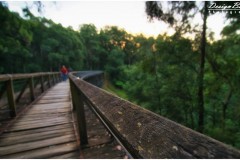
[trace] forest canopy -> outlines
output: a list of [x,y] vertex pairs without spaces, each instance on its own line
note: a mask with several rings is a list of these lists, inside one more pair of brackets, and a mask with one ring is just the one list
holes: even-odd
[[[160,35],[155,38],[142,35],[133,35],[122,29],[116,26],[107,26],[97,31],[95,24],[82,24],[77,32],[70,27],[66,28],[59,24],[57,24],[50,20],[45,18],[35,17],[27,8],[23,9],[25,17],[23,18],[16,13],[12,12],[2,3],[0,3],[0,74],[24,73],[58,71],[62,64],[75,70],[102,70],[106,72],[113,85],[127,95],[127,99],[158,114],[196,130],[198,129],[199,114],[198,107],[198,82],[200,53],[199,36],[194,39],[189,39],[177,33],[171,36],[166,35]],[[222,30],[223,39],[210,42],[206,41],[206,50],[204,74],[203,82],[204,86],[203,94],[204,98],[204,127],[202,132],[216,139],[234,146],[240,149],[240,50],[239,19],[234,17],[234,15],[228,15],[232,20],[230,24]]]

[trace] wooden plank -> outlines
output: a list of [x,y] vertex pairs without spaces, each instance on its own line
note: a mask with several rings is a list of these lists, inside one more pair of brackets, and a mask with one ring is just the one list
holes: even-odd
[[73,152],[72,152],[61,155],[56,156],[48,158],[51,159],[79,159],[80,158],[80,154],[78,150]]
[[46,95],[41,98],[41,99],[45,100],[54,99],[68,99],[69,101],[69,96],[64,94],[65,95]]
[[62,105],[60,106],[51,106],[47,108],[46,106],[46,108],[44,107],[40,108],[42,107],[37,107],[32,109],[25,113],[26,115],[33,114],[37,114],[34,112],[40,111],[38,112],[43,111],[41,112],[48,111],[53,113],[57,113],[56,110],[67,110],[66,112],[70,111],[69,110],[72,111],[72,109],[70,105],[66,106]]
[[60,99],[54,99],[52,100],[40,100],[39,99],[38,104],[45,104],[52,103],[65,102],[70,101],[66,99],[67,100],[63,99],[58,100]]
[[73,142],[69,143],[61,144],[49,147],[42,148],[25,152],[13,154],[12,155],[0,156],[1,159],[46,159],[46,158],[55,156],[60,155],[66,153],[67,153],[78,150],[78,146],[76,142]]
[[61,105],[66,106],[68,106],[72,103],[69,101],[67,102],[62,102],[56,103],[52,103],[45,105],[47,104],[41,104],[35,103],[37,104],[32,105],[32,108],[38,107],[36,108],[40,107],[43,108],[41,107],[46,107],[47,108],[53,106],[63,106]]
[[49,126],[47,127],[52,126],[63,124],[68,124],[73,122],[69,122],[63,121],[65,122],[57,122],[51,123],[53,122],[46,123],[42,123],[34,125],[28,126],[27,125],[21,126],[15,126],[11,127],[8,131],[16,131],[23,130],[32,129],[45,127]]
[[61,107],[57,108],[50,108],[44,109],[38,108],[40,109],[35,109],[31,110],[31,112],[26,113],[27,115],[32,114],[36,114],[40,113],[38,114],[47,113],[53,113],[64,112],[65,111],[67,113],[72,111],[73,110],[69,107]]
[[53,113],[39,114],[40,115],[34,114],[30,114],[23,118],[20,119],[22,120],[26,120],[27,122],[27,120],[31,121],[31,119],[33,120],[37,119],[35,120],[40,119],[42,119],[50,117],[52,118],[56,117],[54,118],[61,117],[67,117],[71,116],[70,112],[63,112],[61,113]]
[[18,122],[14,124],[14,126],[29,125],[33,125],[38,124],[49,122],[49,123],[52,122],[57,122],[68,121],[72,121],[72,118],[68,117],[70,118],[62,117],[59,117],[55,118],[51,118],[44,120],[44,121],[40,119],[36,120],[28,121],[22,121],[24,120],[18,121]]
[[[61,112],[57,113],[53,113],[39,114],[30,114],[27,116],[21,119],[20,121],[28,121],[41,120],[41,119],[43,120],[45,118],[51,117],[51,119],[54,118],[63,117],[67,118],[72,116],[71,115],[70,112],[64,112],[60,113]],[[39,117],[40,116],[42,117]]]
[[12,136],[16,136],[23,135],[32,134],[51,131],[54,130],[59,130],[63,129],[72,128],[72,124],[70,123],[65,123],[67,124],[63,124],[52,126],[46,126],[48,127],[38,128],[33,130],[29,130],[16,132],[4,132],[4,134],[0,135],[0,138],[5,137]]
[[50,112],[45,113],[41,113],[39,114],[35,113],[29,114],[27,115],[28,119],[30,117],[37,117],[38,116],[43,118],[46,117],[50,117],[56,115],[62,115],[67,114],[71,114],[72,110],[67,111],[69,112],[63,112],[65,111],[61,112],[54,113],[52,112],[48,113]]
[[52,89],[47,92],[48,93],[53,93],[57,92],[59,94],[63,93],[67,93],[70,91],[68,89],[70,88],[68,86],[65,86],[68,85],[67,83],[64,87],[64,85],[61,86],[59,85],[54,86]]
[[37,141],[31,142],[20,144],[12,145],[8,146],[0,147],[0,156],[2,156],[15,153],[31,150],[44,147],[48,147],[50,146],[68,142],[75,141],[75,136],[71,135],[64,135],[66,136],[61,136],[49,139]]
[[62,112],[68,112],[72,111],[71,108],[67,107],[69,108],[66,107],[65,108],[61,108],[51,109],[35,110],[33,110],[30,112],[26,113],[26,115],[33,114],[39,114],[53,112],[51,113]]
[[64,96],[70,93],[68,92],[63,92],[59,93],[58,91],[53,91],[55,92],[46,92],[48,93],[44,96],[48,95],[46,96]]
[[73,122],[73,120],[68,118],[57,118],[53,119],[49,119],[48,121],[48,119],[44,121],[39,120],[35,121],[31,121],[19,122],[14,124],[13,127],[22,126],[36,126],[40,124],[46,123],[48,124],[60,122]]
[[[48,115],[39,117],[38,115],[29,115],[27,116],[22,118],[17,121],[20,122],[26,122],[42,120],[45,118],[46,118],[50,117]],[[48,119],[53,119],[58,118],[56,119],[61,118],[67,118],[72,119],[72,118],[71,114],[67,113],[62,113],[64,114],[51,114],[51,118]]]
[[62,100],[60,99],[64,100],[63,99],[68,101],[69,100],[69,96],[60,96],[62,97],[58,96],[50,96],[48,97],[42,97],[41,100]]
[[43,132],[36,134],[35,133],[33,134],[24,135],[14,136],[7,137],[1,140],[0,138],[0,147],[11,145],[15,145],[21,143],[29,142],[33,141],[37,141],[41,140],[48,139],[65,135],[74,135],[74,131],[73,128],[70,128],[68,129],[57,130],[53,131]]
[[[71,108],[71,104],[64,104],[50,105],[55,103],[51,103],[48,107],[46,106],[42,106],[38,105],[40,106],[35,106],[32,108],[27,112],[25,113],[29,113],[33,110],[39,110],[52,109],[56,109],[67,108]],[[45,103],[44,105],[46,105]]]

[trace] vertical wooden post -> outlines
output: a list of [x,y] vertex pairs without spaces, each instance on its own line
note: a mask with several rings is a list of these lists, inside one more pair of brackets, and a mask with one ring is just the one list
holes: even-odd
[[44,90],[44,79],[42,74],[40,78],[41,86],[41,91],[43,94]]
[[76,110],[78,114],[79,119],[78,122],[79,120],[80,136],[80,141],[82,145],[87,144],[88,144],[88,138],[87,134],[86,121],[85,116],[84,103],[83,99],[84,100],[82,93],[79,92],[81,91],[77,91],[78,93],[79,98],[78,103],[79,101],[79,107],[78,105]]
[[57,84],[56,83],[55,76],[52,72],[53,85]]
[[31,101],[33,101],[35,99],[34,88],[34,81],[32,76],[29,80],[29,84],[30,92]]
[[75,101],[76,97],[74,96],[76,96],[74,90],[74,85],[72,81],[70,79],[70,88],[72,100],[73,110],[74,112],[76,109],[76,105]]
[[10,110],[10,116],[12,117],[16,117],[16,110],[15,97],[14,93],[13,80],[11,79],[7,81],[6,82],[7,94],[8,102]]
[[73,82],[70,81],[71,88],[71,92],[72,96],[73,107],[76,112],[77,118],[78,130],[80,138],[80,141],[81,145],[85,145],[88,144],[88,140],[87,133],[86,124],[84,108],[83,97],[81,93],[77,89],[73,83]]
[[48,85],[50,89],[51,87],[51,81],[50,74],[48,74]]

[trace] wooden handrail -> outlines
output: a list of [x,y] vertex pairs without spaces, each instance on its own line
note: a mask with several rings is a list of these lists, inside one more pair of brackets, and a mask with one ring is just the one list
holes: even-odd
[[[1,91],[0,96],[0,100],[4,98],[3,97],[4,93],[6,93],[6,97],[10,112],[11,117],[15,117],[17,114],[17,106],[19,101],[22,97],[28,87],[30,96],[29,97],[31,103],[36,97],[35,92],[37,86],[40,86],[40,93],[44,92],[44,86],[47,81],[48,85],[48,88],[51,87],[51,83],[54,84],[60,81],[61,77],[60,72],[49,72],[43,73],[45,72],[39,72],[41,73],[21,74],[8,74],[0,75],[0,83],[2,83],[3,84],[0,90]],[[14,81],[17,80],[26,80],[26,82],[18,93],[19,93],[18,95],[14,89]],[[38,83],[34,83],[34,79],[35,80],[38,79],[40,80],[36,81]],[[45,76],[45,81],[44,79]]]
[[61,73],[57,72],[38,72],[40,73],[36,73],[20,74],[6,74],[0,75],[0,82],[2,81],[6,81],[11,79],[13,80],[24,79],[34,77],[32,78],[37,77],[51,75],[55,74],[59,75]]
[[[78,78],[74,75],[70,75],[70,81],[72,93],[72,98],[74,103],[74,107],[82,107],[81,103],[87,104],[95,113],[106,126],[110,130],[126,149],[130,153],[133,158],[176,158],[180,159],[185,158],[240,158],[240,151],[232,147],[207,136],[172,121],[125,100],[103,90]],[[87,137],[87,132],[83,130],[87,127],[80,127],[80,139],[82,133],[85,138]],[[83,139],[86,144],[87,140]],[[80,95],[82,99],[78,99]],[[85,122],[84,115],[83,117],[82,117]],[[77,109],[80,110],[84,109]]]

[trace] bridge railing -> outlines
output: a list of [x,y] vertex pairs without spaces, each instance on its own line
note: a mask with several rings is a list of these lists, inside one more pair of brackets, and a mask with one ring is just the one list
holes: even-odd
[[61,77],[59,72],[46,72],[48,73],[44,73],[22,74],[8,74],[0,75],[0,128],[2,124],[3,126],[3,122],[12,118],[12,117],[16,117],[19,112],[26,106],[36,99],[35,98],[42,93],[47,89],[54,85],[55,83],[59,82]]
[[70,75],[70,81],[73,105],[79,116],[78,117],[79,129],[81,145],[84,145],[88,143],[84,111],[84,104],[92,109],[106,127],[127,151],[132,158],[148,158],[146,159],[155,158],[198,158],[240,158],[240,154],[239,150],[218,141],[188,128],[140,107],[103,90],[73,75]]

